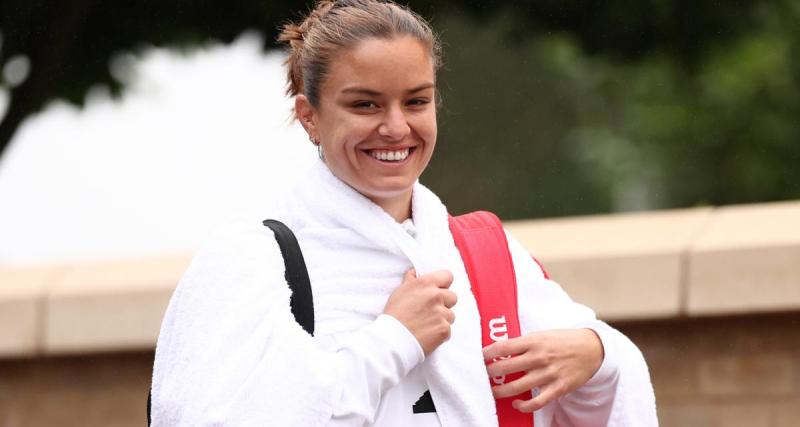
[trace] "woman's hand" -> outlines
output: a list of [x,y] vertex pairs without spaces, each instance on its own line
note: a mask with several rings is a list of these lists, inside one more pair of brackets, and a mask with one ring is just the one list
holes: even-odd
[[404,275],[402,284],[391,294],[384,309],[384,313],[393,316],[403,324],[413,334],[420,344],[426,357],[440,345],[450,337],[451,325],[456,318],[450,309],[456,304],[457,299],[456,294],[448,289],[453,280],[452,272],[444,270],[437,271],[417,277],[415,272],[412,268]]
[[519,411],[529,413],[540,409],[553,400],[573,391],[585,384],[600,367],[604,358],[604,352],[602,344],[595,332],[589,329],[568,329],[536,332],[520,337],[498,342],[485,347],[483,351],[485,360],[491,361],[501,357],[512,355],[510,359],[499,360],[486,366],[490,378],[517,372],[526,372],[523,376],[516,380],[491,388],[496,399],[513,396],[535,388],[539,388],[539,394],[527,401],[515,400],[512,405]]

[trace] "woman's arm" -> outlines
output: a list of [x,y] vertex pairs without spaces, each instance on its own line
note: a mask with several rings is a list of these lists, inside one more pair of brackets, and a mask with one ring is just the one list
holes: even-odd
[[653,392],[645,362],[637,347],[622,334],[596,318],[592,310],[574,302],[556,283],[546,279],[539,266],[513,237],[507,235],[517,276],[520,317],[523,337],[490,346],[485,351],[489,359],[509,353],[521,355],[510,360],[498,362],[489,367],[490,372],[507,369],[528,371],[521,379],[495,389],[502,396],[523,386],[539,388],[540,396],[517,406],[523,410],[536,410],[546,404],[543,414],[550,414],[559,425],[595,426],[618,425],[657,426]]
[[382,394],[401,379],[424,358],[418,342],[402,324],[390,316],[381,316],[374,322],[350,335],[338,351],[324,351],[296,324],[289,307],[290,292],[284,278],[283,261],[272,233],[257,222],[229,224],[193,261],[172,298],[163,323],[156,354],[153,381],[153,426],[292,425],[325,425],[333,416],[361,425],[374,417]]

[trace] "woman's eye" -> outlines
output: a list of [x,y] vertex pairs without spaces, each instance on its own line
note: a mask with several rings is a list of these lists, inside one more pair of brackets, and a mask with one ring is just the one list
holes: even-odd
[[372,108],[378,107],[376,106],[378,105],[371,101],[358,101],[353,104],[353,107],[361,109]]
[[428,104],[430,102],[428,99],[422,98],[416,98],[409,101],[408,100],[408,105],[413,106],[420,106]]

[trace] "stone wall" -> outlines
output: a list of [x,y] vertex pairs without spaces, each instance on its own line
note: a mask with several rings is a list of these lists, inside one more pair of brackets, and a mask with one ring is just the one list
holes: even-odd
[[129,427],[146,425],[146,403],[153,358],[152,351],[111,354],[101,354],[27,358],[0,361],[0,427]]
[[[660,424],[665,427],[794,427],[800,425],[800,312],[781,314],[653,321],[621,322],[614,324],[639,345],[648,362],[656,392]],[[153,355],[151,351],[17,359],[0,361],[0,427],[89,426],[131,427],[145,425],[145,404]]]
[[667,427],[800,427],[800,312],[782,314],[686,319],[655,322],[642,322],[616,325],[640,346],[648,363],[656,393],[660,425]]

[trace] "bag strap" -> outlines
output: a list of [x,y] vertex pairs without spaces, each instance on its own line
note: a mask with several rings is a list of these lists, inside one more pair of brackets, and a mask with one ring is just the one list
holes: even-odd
[[314,334],[314,319],[313,296],[307,269],[301,250],[294,234],[285,224],[273,219],[263,220],[264,225],[270,228],[274,233],[284,260],[285,268],[285,278],[292,292],[290,300],[291,311],[297,321],[305,331],[312,335]]
[[[450,229],[465,266],[472,290],[478,304],[482,331],[482,343],[484,347],[498,341],[519,337],[521,333],[518,313],[516,276],[505,232],[500,221],[494,214],[484,211],[477,211],[456,217],[450,216],[449,221]],[[496,408],[500,427],[533,427],[533,415],[517,411],[512,405],[513,400],[519,399],[528,400],[532,398],[531,390],[520,395],[496,400]],[[489,379],[492,385],[498,385],[518,379],[524,374],[519,372]]]
[[[301,250],[294,234],[286,225],[276,220],[268,219],[263,221],[264,225],[273,231],[284,261],[286,280],[292,292],[290,299],[291,311],[297,321],[305,331],[313,336],[314,330],[313,296],[307,270]],[[147,405],[147,425],[151,426],[152,387],[148,394]]]

